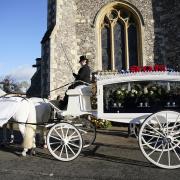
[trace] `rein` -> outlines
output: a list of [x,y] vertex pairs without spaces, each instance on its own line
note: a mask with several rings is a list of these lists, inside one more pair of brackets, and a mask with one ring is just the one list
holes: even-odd
[[[56,123],[54,122],[48,123],[50,122],[42,123],[32,123],[22,122],[10,121],[13,123],[19,124],[23,124],[27,125],[25,124],[29,125],[27,124],[31,125],[42,126],[48,125],[52,123]],[[51,119],[54,120],[56,119]]]
[[8,95],[13,95],[13,94],[15,95],[10,97],[20,97],[25,98],[21,96],[26,95],[25,93],[20,93],[14,92],[12,93],[7,93],[3,95],[0,96],[0,98],[3,97],[7,96]]
[[80,80],[75,81],[71,82],[59,87],[54,89],[48,92],[52,92],[67,86],[73,84],[78,83],[76,82],[80,82],[87,85],[92,85],[88,83]]
[[[23,100],[27,100],[28,102],[27,97],[24,97],[20,95],[25,95],[25,94],[13,93],[7,93],[4,95],[0,96],[0,98],[5,98],[18,97],[22,98],[22,102]],[[13,96],[5,97],[12,94]],[[13,94],[15,94],[14,96]]]
[[54,89],[48,92],[52,92],[62,88],[74,83],[75,82],[72,82],[68,83],[64,85]]

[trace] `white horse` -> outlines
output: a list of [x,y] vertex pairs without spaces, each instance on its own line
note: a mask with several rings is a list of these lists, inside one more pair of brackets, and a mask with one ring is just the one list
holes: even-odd
[[[39,124],[48,123],[51,117],[52,108],[51,108],[50,104],[49,104],[47,99],[40,98],[34,97],[30,98],[30,100],[34,103],[36,111],[36,118],[37,124]],[[40,131],[40,137],[41,139],[39,140],[44,141],[40,143],[44,144],[45,149],[47,145],[46,142],[46,138],[47,132],[45,126],[37,126],[37,127]]]
[[[28,101],[32,102],[35,107],[36,121],[35,119],[36,124],[48,123],[47,122],[49,121],[51,114],[51,107],[46,99],[38,98],[35,97],[33,98],[28,99]],[[46,134],[43,127],[41,125],[41,133],[43,133],[45,143],[46,145]],[[0,96],[1,96],[6,93],[5,92],[1,90],[0,92]],[[37,147],[35,145],[35,139],[34,137],[34,141],[33,148]],[[11,128],[11,133],[13,132]],[[11,127],[12,128],[13,128],[12,124]]]
[[[7,123],[8,123],[10,119],[12,119],[17,122],[19,123],[18,126],[23,138],[23,145],[24,149],[22,153],[23,156],[26,156],[26,152],[30,149],[35,148],[35,139],[34,141],[36,126],[34,125],[36,122],[36,114],[35,107],[32,101],[21,97],[11,97],[5,96],[7,97],[1,97],[0,100],[0,126],[2,126]],[[0,94],[1,96],[7,94],[1,90],[0,89]]]

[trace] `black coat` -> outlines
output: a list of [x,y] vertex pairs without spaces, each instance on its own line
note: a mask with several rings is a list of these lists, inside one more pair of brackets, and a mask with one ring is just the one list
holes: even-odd
[[73,73],[73,77],[74,76],[76,81],[79,80],[89,83],[90,83],[90,69],[88,65],[87,64],[83,66],[79,69],[78,74]]
[[[81,80],[82,82],[76,82],[72,84],[67,88],[69,89],[73,89],[78,86],[81,85],[83,85],[84,84],[83,82],[86,82],[86,83],[90,83],[90,69],[88,65],[87,64],[83,66],[79,69],[78,74],[73,73],[73,77],[74,76],[76,81]],[[60,109],[64,109],[65,106],[66,108],[68,101],[68,94],[67,96],[66,92],[63,100],[62,105]],[[85,84],[86,85],[88,84]]]

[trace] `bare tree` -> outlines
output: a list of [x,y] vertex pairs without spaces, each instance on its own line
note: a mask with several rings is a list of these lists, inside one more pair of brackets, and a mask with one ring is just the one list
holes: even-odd
[[13,92],[20,93],[25,93],[29,86],[29,85],[28,81],[17,82],[12,76],[8,75],[7,76],[6,75],[0,83],[4,86],[2,86],[3,90],[7,93],[13,93],[11,92],[15,93]]

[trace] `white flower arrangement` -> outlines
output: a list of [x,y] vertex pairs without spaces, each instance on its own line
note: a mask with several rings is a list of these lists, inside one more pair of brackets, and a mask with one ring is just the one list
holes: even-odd
[[[135,103],[146,102],[148,103],[150,101],[159,101],[159,99],[163,96],[165,91],[164,87],[160,86],[154,86],[156,85],[149,86],[145,86],[143,87],[139,84],[131,88],[131,90],[129,91],[123,87],[122,89],[122,87],[118,89],[113,92],[114,96],[113,94],[114,103],[117,105],[119,103]],[[116,107],[115,105],[114,107]]]

